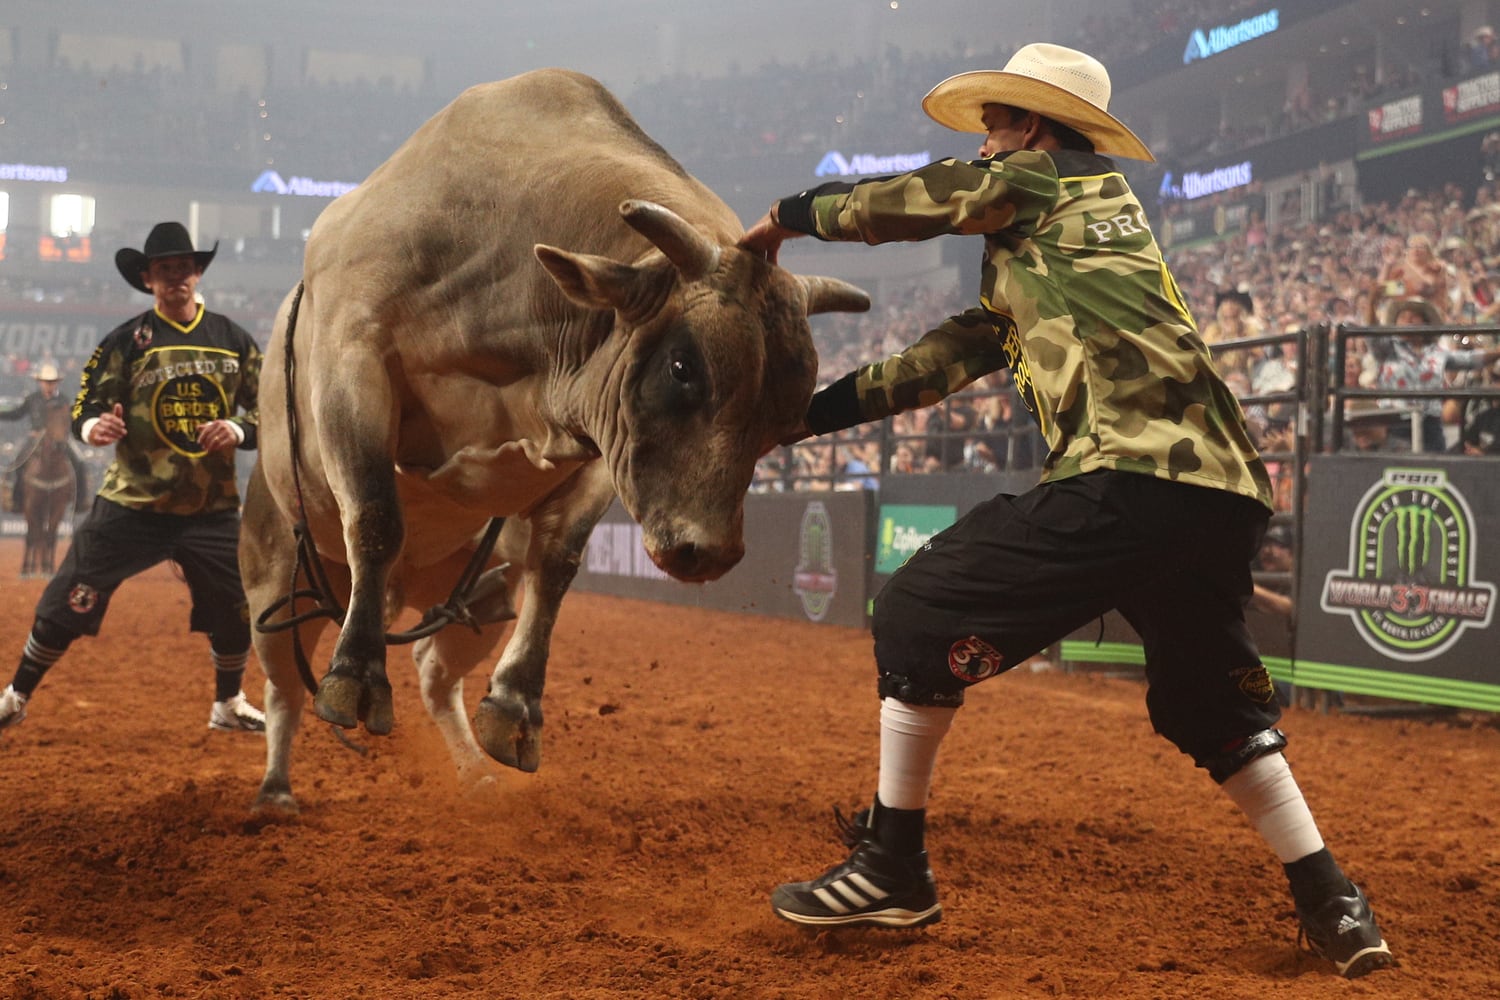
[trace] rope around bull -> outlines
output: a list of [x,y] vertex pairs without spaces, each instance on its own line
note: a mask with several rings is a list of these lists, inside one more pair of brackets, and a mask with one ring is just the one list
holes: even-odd
[[[299,281],[288,312],[284,365],[287,420],[297,518],[293,531],[297,544],[297,555],[288,593],[271,604],[256,618],[256,630],[268,634],[284,631],[318,617],[328,617],[342,627],[347,613],[334,596],[306,518],[300,472],[300,439],[295,400],[294,334],[304,287]],[[463,623],[478,633],[480,628],[467,604],[494,548],[505,519],[496,516],[489,521],[479,543],[445,603],[428,608],[415,628],[400,632],[383,634],[386,645],[402,645],[431,635],[453,623]],[[297,631],[293,631],[293,646],[298,673],[308,690],[316,695],[317,685]],[[298,599],[312,599],[316,606],[298,614],[296,606]],[[288,608],[288,616],[273,623],[267,620],[283,608]],[[298,589],[298,578],[305,574],[310,587]]]

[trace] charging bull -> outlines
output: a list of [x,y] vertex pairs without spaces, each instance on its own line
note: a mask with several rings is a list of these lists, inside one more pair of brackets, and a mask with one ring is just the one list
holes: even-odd
[[[743,502],[757,458],[799,425],[814,386],[817,361],[806,318],[811,312],[868,309],[865,293],[834,279],[796,276],[735,245],[744,230],[732,211],[653,142],[600,83],[571,71],[545,70],[469,89],[425,124],[361,185],[325,209],[307,241],[303,281],[281,306],[261,382],[261,452],[245,498],[240,561],[253,616],[289,619],[277,606],[300,571],[294,524],[302,523],[342,619],[329,668],[315,687],[315,714],[336,726],[388,734],[395,720],[386,668],[385,629],[401,609],[441,603],[467,568],[489,519],[507,517],[495,554],[483,563],[465,604],[470,620],[418,640],[413,647],[424,704],[440,728],[461,773],[483,773],[484,754],[526,772],[539,767],[543,688],[551,631],[593,526],[615,495],[641,526],[650,558],[681,581],[713,581],[743,556]],[[294,812],[288,757],[307,689],[295,665],[294,638],[309,651],[329,619],[313,618],[286,630],[257,632],[256,649],[267,676],[267,766],[257,804]],[[470,727],[464,710],[462,677],[496,650],[511,618],[517,620]]]

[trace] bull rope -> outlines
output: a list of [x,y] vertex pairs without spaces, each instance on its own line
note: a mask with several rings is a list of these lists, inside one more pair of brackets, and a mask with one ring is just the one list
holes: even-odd
[[[317,617],[328,617],[342,627],[347,613],[334,596],[305,515],[301,478],[300,439],[295,400],[294,332],[305,284],[298,282],[288,314],[284,361],[286,409],[297,519],[292,529],[297,542],[297,557],[287,594],[272,603],[256,618],[256,631],[268,634],[285,631]],[[466,624],[478,634],[480,627],[467,604],[494,548],[505,519],[496,516],[489,521],[479,543],[445,603],[429,608],[414,628],[396,633],[383,633],[386,645],[402,645],[429,636],[454,623]],[[317,686],[298,631],[293,631],[293,646],[298,673],[307,689],[316,695]],[[312,599],[316,606],[299,614],[295,605],[299,599]],[[283,608],[288,608],[288,616],[273,623],[267,620]],[[310,587],[298,589],[298,578],[305,574]]]

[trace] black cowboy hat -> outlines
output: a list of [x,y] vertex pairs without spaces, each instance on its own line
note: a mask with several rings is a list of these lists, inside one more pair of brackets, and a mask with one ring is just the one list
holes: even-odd
[[1246,315],[1253,315],[1255,311],[1253,301],[1250,292],[1236,288],[1219,291],[1215,296],[1214,305],[1216,312],[1219,305],[1227,300],[1239,302]]
[[150,294],[150,290],[144,283],[141,276],[151,260],[168,257],[190,255],[194,258],[200,273],[206,270],[216,253],[218,242],[208,251],[195,251],[188,230],[179,222],[161,222],[152,229],[145,242],[144,252],[129,248],[120,249],[116,254],[115,263],[122,277],[135,289]]

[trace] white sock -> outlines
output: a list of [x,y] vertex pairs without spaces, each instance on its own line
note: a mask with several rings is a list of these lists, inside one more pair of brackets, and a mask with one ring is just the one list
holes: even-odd
[[897,809],[922,809],[926,806],[934,767],[939,747],[950,726],[957,709],[953,707],[921,706],[908,704],[891,697],[882,699],[879,780],[877,794],[882,805]]
[[1276,753],[1256,758],[1220,786],[1244,813],[1284,865],[1299,860],[1323,848],[1324,844],[1310,811],[1283,755]]

